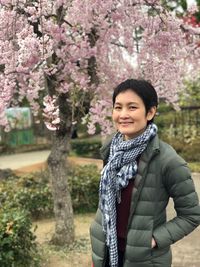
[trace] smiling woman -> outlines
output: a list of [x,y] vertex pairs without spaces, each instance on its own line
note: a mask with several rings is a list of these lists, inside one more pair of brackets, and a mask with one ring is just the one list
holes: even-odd
[[[104,167],[101,173],[99,193],[99,206],[95,219],[91,225],[90,231],[91,237],[93,265],[97,267],[170,267],[172,263],[172,258],[170,245],[181,239],[195,229],[200,224],[200,208],[197,195],[190,172],[185,161],[179,156],[171,146],[160,140],[157,134],[157,127],[153,122],[158,103],[157,93],[152,85],[148,81],[131,79],[125,81],[116,87],[113,94],[113,112],[112,117],[117,131],[112,138],[105,143],[101,150],[104,163]],[[171,196],[177,216],[169,221],[166,220],[166,207]]]

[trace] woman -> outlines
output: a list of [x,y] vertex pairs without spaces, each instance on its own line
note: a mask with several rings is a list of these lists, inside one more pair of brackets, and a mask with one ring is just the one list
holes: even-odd
[[[176,154],[173,148],[159,139],[157,133],[157,128],[153,121],[156,112],[158,101],[156,91],[148,81],[131,79],[125,81],[116,87],[113,94],[113,111],[112,118],[117,130],[112,139],[105,144],[101,150],[104,163],[104,167],[102,171],[99,192],[99,206],[95,219],[90,228],[93,263],[93,267],[171,267],[172,259],[170,245],[181,239],[195,229],[200,224],[200,208],[190,172],[184,160]],[[171,196],[173,200],[177,216],[170,221],[166,222],[166,207]]]

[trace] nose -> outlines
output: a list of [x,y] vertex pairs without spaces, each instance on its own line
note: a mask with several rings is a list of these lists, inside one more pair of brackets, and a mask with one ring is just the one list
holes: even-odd
[[123,108],[120,113],[120,118],[128,118],[129,116],[128,110],[125,108]]

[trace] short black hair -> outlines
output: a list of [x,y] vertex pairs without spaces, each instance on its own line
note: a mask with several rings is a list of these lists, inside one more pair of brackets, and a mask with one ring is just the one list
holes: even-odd
[[[158,105],[158,97],[157,93],[155,89],[150,82],[146,81],[147,80],[133,79],[127,79],[118,85],[114,90],[112,99],[113,103],[113,107],[114,106],[116,99],[117,95],[128,90],[130,90],[137,94],[142,100],[145,106],[146,111],[146,115],[151,108],[152,107],[157,107]],[[149,123],[153,121],[153,119],[152,119]]]

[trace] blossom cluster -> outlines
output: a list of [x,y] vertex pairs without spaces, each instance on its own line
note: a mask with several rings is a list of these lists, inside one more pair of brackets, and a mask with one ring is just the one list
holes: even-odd
[[56,96],[51,97],[51,96],[48,95],[44,97],[44,99],[43,103],[45,107],[43,110],[43,115],[45,119],[45,123],[48,129],[52,130],[56,130],[59,126],[60,121],[59,116],[59,109],[57,105],[56,104]]
[[175,105],[177,103],[179,91],[183,89],[183,80],[192,75],[196,75],[200,63],[199,50],[196,44],[200,37],[193,28],[187,29],[188,22],[176,17],[173,13],[163,7],[159,0],[140,0],[136,1],[126,0],[81,0],[68,1],[58,0],[28,1],[23,0],[19,1],[0,0],[0,82],[1,86],[0,97],[0,125],[6,126],[5,108],[18,105],[26,98],[29,103],[34,115],[36,115],[43,109],[44,118],[48,129],[55,130],[59,128],[61,107],[56,104],[60,95],[65,96],[68,103],[72,103],[73,91],[87,92],[86,96],[90,95],[92,100],[88,127],[90,133],[95,133],[95,125],[100,124],[103,133],[109,132],[111,128],[110,115],[111,105],[110,101],[113,87],[128,77],[149,79],[157,90],[159,97]]

